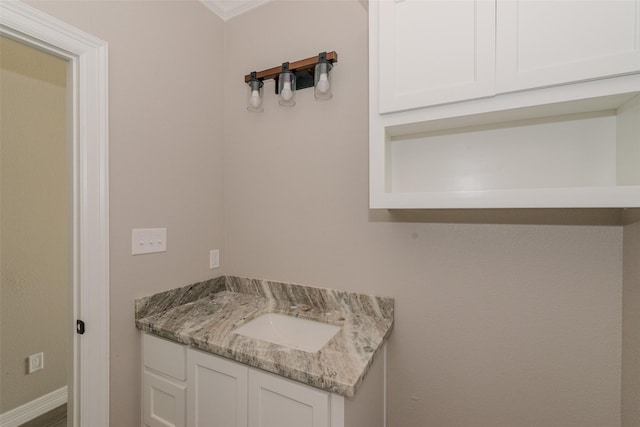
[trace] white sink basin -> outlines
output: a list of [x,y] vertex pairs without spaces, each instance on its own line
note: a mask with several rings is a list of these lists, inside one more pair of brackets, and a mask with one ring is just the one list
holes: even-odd
[[238,334],[288,347],[310,352],[316,352],[326,344],[341,328],[337,326],[310,320],[274,313],[266,313],[235,329],[231,332]]

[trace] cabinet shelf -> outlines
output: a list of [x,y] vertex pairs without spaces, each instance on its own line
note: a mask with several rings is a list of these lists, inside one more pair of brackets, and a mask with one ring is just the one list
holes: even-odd
[[640,207],[640,94],[633,92],[603,97],[450,118],[385,127],[384,150],[384,192],[372,195],[371,208],[529,208],[592,207]]
[[[640,207],[640,0],[632,0],[613,6],[607,1],[562,3],[519,0],[515,2],[469,0],[452,5],[443,1],[371,2],[369,10],[370,52],[370,207],[392,209],[436,208],[533,208]],[[601,43],[594,43],[589,28],[595,25],[620,31],[596,34]],[[438,26],[419,25],[424,14]],[[447,35],[457,25],[469,30]],[[410,78],[417,69],[424,78]]]

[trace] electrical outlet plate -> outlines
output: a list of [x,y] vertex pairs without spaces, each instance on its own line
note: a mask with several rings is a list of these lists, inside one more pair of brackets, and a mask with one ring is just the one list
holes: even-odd
[[220,250],[216,249],[210,251],[210,269],[218,268],[220,264],[219,255],[219,251]]
[[165,252],[167,249],[167,228],[151,228],[147,229],[132,229],[132,255],[146,254],[150,253]]
[[43,352],[42,352],[28,356],[28,374],[35,372],[44,368],[44,358]]

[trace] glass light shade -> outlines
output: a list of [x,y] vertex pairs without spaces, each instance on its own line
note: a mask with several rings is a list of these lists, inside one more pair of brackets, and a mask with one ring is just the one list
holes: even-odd
[[262,105],[263,95],[263,83],[258,80],[252,80],[248,82],[248,85],[247,110],[253,112],[261,112],[264,110]]
[[279,105],[281,106],[290,107],[295,106],[296,102],[295,100],[296,86],[296,78],[294,74],[290,72],[287,71],[280,73],[278,81]]
[[330,71],[332,67],[330,63],[326,62],[320,62],[315,65],[314,80],[314,96],[317,101],[321,101],[328,100],[332,98],[331,84],[331,75]]

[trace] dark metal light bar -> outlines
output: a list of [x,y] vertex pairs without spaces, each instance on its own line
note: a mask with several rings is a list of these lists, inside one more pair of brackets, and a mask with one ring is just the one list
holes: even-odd
[[[318,55],[312,57],[289,63],[289,70],[295,73],[304,72],[309,73],[313,75],[315,65],[318,63]],[[282,69],[281,65],[272,68],[257,72],[256,73],[256,78],[260,80],[277,79]],[[327,62],[333,63],[338,61],[338,54],[334,51],[326,53],[326,58]],[[247,74],[244,78],[245,83],[248,83],[251,79],[251,74]]]

